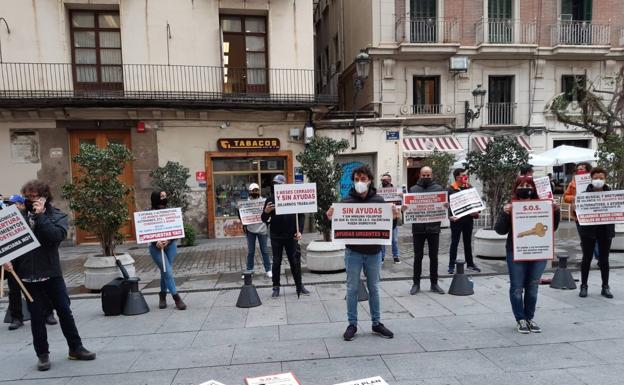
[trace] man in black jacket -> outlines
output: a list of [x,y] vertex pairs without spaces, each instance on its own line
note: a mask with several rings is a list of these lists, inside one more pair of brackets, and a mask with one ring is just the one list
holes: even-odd
[[[457,252],[460,239],[463,236],[464,254],[467,269],[476,272],[481,272],[480,268],[474,262],[472,251],[472,233],[474,225],[474,219],[479,217],[478,213],[469,214],[460,218],[452,216],[449,208],[449,216],[451,232],[451,241],[449,253],[449,258],[448,273],[453,275],[457,256]],[[448,189],[448,195],[450,201],[450,196],[463,190],[473,188],[468,182],[468,176],[465,169],[460,168],[453,170],[453,175],[455,180]]]
[[[422,270],[422,262],[424,255],[424,247],[425,241],[427,241],[430,261],[430,290],[435,293],[444,294],[445,292],[438,284],[438,262],[439,240],[440,228],[441,222],[432,222],[428,223],[416,223],[412,224],[414,255],[413,285],[410,291],[411,296],[417,294],[420,290],[420,282]],[[409,191],[411,193],[427,193],[445,191],[442,187],[432,179],[432,169],[427,166],[423,166],[420,171],[419,178],[416,185],[412,186]]]
[[22,188],[22,193],[26,199],[26,210],[22,212],[41,246],[17,258],[11,263],[5,264],[5,268],[15,270],[32,296],[34,301],[27,304],[31,315],[31,329],[33,337],[33,345],[38,358],[37,368],[41,371],[48,370],[50,366],[46,326],[45,303],[51,301],[58,315],[61,328],[69,347],[69,353],[68,358],[72,360],[94,360],[96,355],[83,347],[70,307],[70,301],[61,269],[58,249],[61,242],[66,238],[68,225],[67,215],[51,205],[52,197],[49,186],[42,182],[34,180],[26,183]]
[[[280,277],[283,249],[285,249],[295,283],[297,295],[303,294],[308,295],[311,293],[303,286],[301,269],[300,250],[298,242],[301,238],[305,218],[304,214],[296,214],[276,215],[275,210],[275,199],[274,188],[272,188],[272,195],[266,200],[263,212],[261,216],[263,222],[269,226],[272,251],[273,255],[272,276],[273,286],[272,297],[277,298],[280,294]],[[282,175],[276,175],[273,180],[273,185],[286,183],[286,178]],[[298,220],[299,228],[297,228],[297,220],[295,215],[299,216]]]

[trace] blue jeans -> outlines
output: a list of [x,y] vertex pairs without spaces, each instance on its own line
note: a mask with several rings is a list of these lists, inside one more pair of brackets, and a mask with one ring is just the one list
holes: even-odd
[[532,320],[535,313],[540,278],[545,268],[547,261],[513,262],[513,251],[507,250],[507,262],[510,280],[510,286],[509,293],[512,310],[517,321],[522,320]]
[[247,257],[247,271],[254,271],[255,247],[256,237],[260,247],[260,251],[262,256],[265,272],[271,271],[271,264],[267,246],[267,240],[268,236],[265,234],[258,234],[251,232],[247,231],[246,237],[247,237],[248,254]]
[[152,243],[149,246],[149,251],[154,262],[160,270],[161,276],[160,282],[161,292],[168,292],[173,295],[177,294],[177,290],[173,274],[172,267],[175,258],[177,254],[177,245],[176,240],[171,240],[169,244],[164,249],[166,269],[166,273],[163,271],[161,254],[161,250]]
[[381,253],[371,254],[365,254],[357,252],[347,248],[345,252],[345,265],[347,276],[347,315],[349,324],[353,325],[357,325],[358,290],[359,289],[361,272],[363,268],[366,278],[367,286],[369,293],[369,304],[372,322],[373,326],[378,325],[380,321],[380,304],[379,287],[381,264]]
[[[392,251],[392,256],[395,257],[399,257],[398,239],[398,235],[399,231],[398,226],[393,228],[392,233],[392,241],[391,245]],[[385,249],[386,245],[382,245],[381,248],[381,258],[384,259],[386,254]]]

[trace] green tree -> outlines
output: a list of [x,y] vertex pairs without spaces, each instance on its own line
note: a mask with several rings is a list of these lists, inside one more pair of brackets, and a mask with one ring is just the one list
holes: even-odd
[[454,162],[454,155],[449,153],[435,150],[431,155],[424,159],[423,165],[431,167],[434,181],[435,181],[443,187],[446,188],[448,184],[451,168]]
[[304,152],[297,155],[296,158],[301,165],[302,171],[309,182],[316,183],[317,189],[317,196],[318,210],[313,217],[316,229],[322,234],[325,241],[331,241],[331,221],[327,219],[326,215],[327,211],[338,198],[339,191],[337,187],[342,174],[342,166],[335,161],[336,155],[348,148],[349,144],[347,140],[337,141],[333,139],[325,137],[314,137]]
[[187,183],[190,176],[190,169],[177,162],[168,161],[165,166],[159,167],[150,172],[150,176],[152,179],[152,184],[155,189],[167,192],[168,204],[169,207],[177,207],[181,208],[183,213],[186,212],[189,206],[189,196],[190,188]]
[[82,144],[78,153],[73,159],[79,167],[77,175],[73,178],[73,182],[63,185],[62,196],[69,201],[69,207],[76,213],[75,224],[81,230],[95,234],[99,241],[105,256],[115,255],[115,247],[123,242],[123,237],[119,231],[122,225],[129,219],[128,202],[132,188],[121,182],[119,178],[126,164],[134,158],[131,151],[123,145],[111,143],[105,148],[101,149],[91,144]]
[[476,151],[468,153],[466,158],[467,168],[469,173],[477,176],[482,183],[486,204],[490,213],[488,227],[493,228],[495,219],[506,202],[510,200],[511,192],[515,179],[519,172],[520,167],[528,162],[528,151],[518,143],[517,139],[510,137],[499,137],[489,142],[484,152]]
[[604,168],[608,171],[607,182],[612,189],[624,189],[624,137],[616,134],[611,134],[599,143],[597,153],[599,166]]

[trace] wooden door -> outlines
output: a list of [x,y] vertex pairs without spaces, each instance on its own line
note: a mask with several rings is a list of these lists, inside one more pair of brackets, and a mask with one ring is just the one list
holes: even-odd
[[[122,144],[131,149],[131,137],[129,131],[118,131],[86,130],[84,131],[74,131],[70,132],[70,146],[71,160],[78,152],[81,144],[93,144],[100,148],[105,148],[109,143]],[[126,240],[134,240],[135,236],[133,219],[134,207],[134,197],[131,193],[126,203],[128,205],[129,213],[128,219],[120,230]],[[95,235],[76,228],[77,233],[76,237],[77,243],[88,243],[99,242]],[[124,169],[120,179],[125,185],[129,186],[133,185],[132,163],[128,163]],[[76,175],[80,172],[78,166],[72,160],[72,175]],[[117,202],[111,202],[112,205]]]

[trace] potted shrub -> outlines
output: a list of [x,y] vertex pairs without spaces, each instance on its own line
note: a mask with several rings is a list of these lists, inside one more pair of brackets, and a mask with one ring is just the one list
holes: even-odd
[[505,203],[510,200],[513,184],[519,172],[520,167],[528,162],[528,151],[518,143],[515,137],[498,137],[493,141],[489,142],[484,152],[475,151],[468,153],[466,160],[468,172],[478,177],[482,183],[483,189],[482,193],[489,213],[485,227],[475,233],[474,253],[478,256],[487,257],[506,257],[505,246],[506,235],[501,236],[493,230],[494,224]]
[[[599,166],[605,168],[608,172],[607,184],[614,190],[620,190],[624,189],[624,136],[613,133],[606,136],[598,145],[598,149],[597,153]],[[616,235],[611,244],[611,250],[624,250],[624,224],[615,224]]]
[[307,266],[311,271],[328,272],[344,271],[344,245],[331,243],[331,222],[326,216],[327,211],[338,198],[339,194],[338,186],[342,173],[342,166],[335,161],[335,156],[350,146],[347,140],[338,141],[327,137],[315,137],[311,141],[304,152],[297,155],[297,159],[301,165],[302,172],[310,183],[316,183],[318,211],[313,216],[314,228],[323,235],[323,241],[313,241],[306,247],[307,255],[306,260]]
[[88,257],[84,265],[85,269],[85,279],[84,286],[91,290],[100,290],[102,286],[121,275],[115,263],[115,258],[119,259],[126,268],[131,276],[136,276],[131,255],[124,253],[119,255],[115,253],[115,247],[123,242],[123,238],[119,230],[129,218],[128,203],[132,189],[121,182],[119,178],[126,164],[133,159],[131,151],[123,145],[110,143],[106,148],[101,149],[91,144],[82,144],[78,153],[73,160],[78,165],[79,169],[72,182],[63,186],[62,196],[69,201],[69,208],[75,212],[74,222],[77,227],[84,231],[92,233],[97,237],[101,247],[102,254]]
[[[451,168],[455,160],[454,155],[436,150],[423,161],[423,165],[431,167],[434,181],[441,185],[444,189],[448,188],[450,174],[452,170]],[[441,222],[441,226],[445,228],[450,226],[450,222],[448,218]]]

